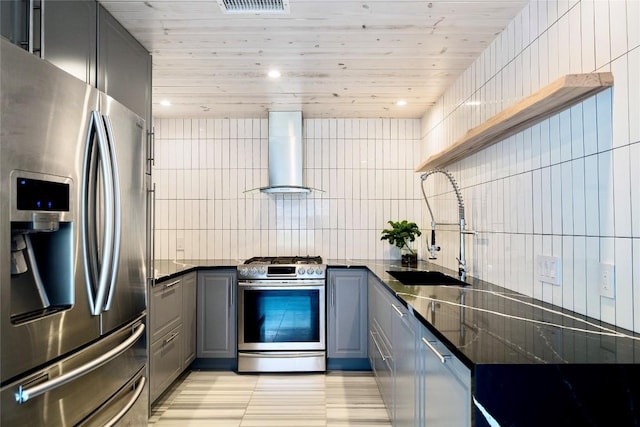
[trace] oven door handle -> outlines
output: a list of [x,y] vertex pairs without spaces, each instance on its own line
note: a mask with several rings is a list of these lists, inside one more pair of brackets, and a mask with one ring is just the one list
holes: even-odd
[[326,287],[324,284],[320,285],[301,285],[289,285],[279,286],[275,285],[241,284],[239,286],[239,290],[244,291],[258,290],[262,291],[267,290],[322,290]]
[[292,289],[305,288],[310,288],[325,287],[326,285],[325,280],[306,280],[284,281],[279,281],[269,280],[267,281],[238,281],[238,287],[249,289],[253,289],[258,288],[262,289],[269,288],[277,289],[286,288]]

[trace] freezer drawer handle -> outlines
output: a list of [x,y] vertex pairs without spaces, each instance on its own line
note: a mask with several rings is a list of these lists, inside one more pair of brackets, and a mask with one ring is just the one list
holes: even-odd
[[20,386],[15,396],[17,402],[22,404],[31,399],[72,381],[94,370],[116,358],[135,344],[142,335],[145,328],[145,324],[141,324],[135,328],[133,335],[116,347],[99,357],[65,374],[51,380],[29,388],[24,388]]
[[136,387],[136,390],[134,394],[131,399],[124,408],[115,415],[111,420],[106,423],[104,427],[111,427],[116,425],[127,413],[133,406],[141,395],[144,388],[146,381],[146,379],[143,375],[140,379]]

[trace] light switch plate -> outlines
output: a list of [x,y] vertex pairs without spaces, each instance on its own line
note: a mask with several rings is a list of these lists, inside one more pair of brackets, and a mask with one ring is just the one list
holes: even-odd
[[608,264],[600,263],[600,295],[604,297],[611,298],[615,298],[615,284],[614,265]]
[[536,270],[537,280],[543,282],[558,286],[561,285],[561,261],[559,257],[538,255],[536,258]]

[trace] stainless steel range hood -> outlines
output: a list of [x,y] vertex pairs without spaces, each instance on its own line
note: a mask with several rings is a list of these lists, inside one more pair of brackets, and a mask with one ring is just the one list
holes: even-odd
[[303,149],[302,126],[302,112],[269,112],[269,186],[260,188],[260,192],[273,193],[309,193],[312,189],[303,185]]

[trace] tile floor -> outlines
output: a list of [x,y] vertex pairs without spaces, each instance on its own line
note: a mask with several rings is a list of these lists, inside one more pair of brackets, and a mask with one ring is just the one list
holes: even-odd
[[214,426],[218,427],[271,426],[306,426],[391,426],[373,375],[369,372],[330,372],[326,374],[237,374],[233,372],[209,371],[191,371],[174,384],[156,403],[152,409],[149,425],[155,427],[176,426]]

